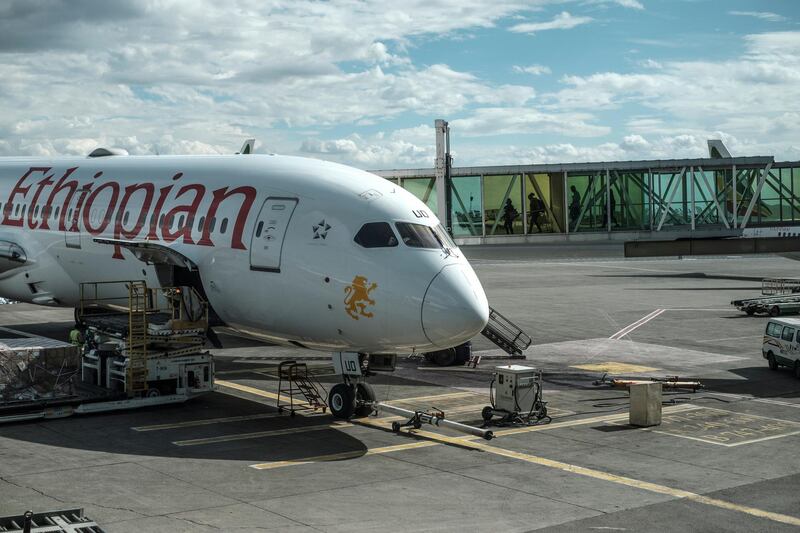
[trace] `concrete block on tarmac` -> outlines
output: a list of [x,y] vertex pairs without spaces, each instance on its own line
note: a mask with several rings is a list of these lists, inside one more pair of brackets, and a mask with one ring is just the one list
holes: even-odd
[[629,423],[634,426],[645,427],[660,425],[662,420],[662,384],[658,382],[652,383],[636,384],[629,386],[630,396],[630,404]]

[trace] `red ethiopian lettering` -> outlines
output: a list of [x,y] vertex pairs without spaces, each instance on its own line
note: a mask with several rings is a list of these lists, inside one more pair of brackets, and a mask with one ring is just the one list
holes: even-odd
[[8,197],[4,211],[3,225],[19,227],[23,226],[24,220],[22,217],[16,218],[12,218],[12,210],[16,196],[21,195],[23,201],[31,186],[30,185],[23,187],[22,185],[27,178],[32,174],[36,172],[47,173],[50,169],[50,167],[31,167],[18,181]]
[[[201,203],[205,195],[206,188],[200,184],[190,184],[181,188],[176,196],[176,200],[185,194],[184,193],[191,191],[195,192],[194,199],[190,204],[178,206],[170,210],[166,215],[164,224],[162,228],[162,237],[165,242],[172,242],[183,236],[183,242],[187,244],[195,244],[191,237],[195,217]],[[170,231],[169,222],[178,218],[179,214],[186,213],[186,219],[183,225],[174,232]]]
[[235,249],[246,249],[242,241],[242,237],[246,220],[257,194],[256,188],[248,186],[243,186],[229,191],[228,186],[214,191],[212,203],[207,214],[201,239],[197,244],[207,246],[214,246],[210,233],[210,225],[211,221],[216,215],[220,205],[225,200],[235,195],[242,195],[243,199],[235,222],[231,239],[231,247]]

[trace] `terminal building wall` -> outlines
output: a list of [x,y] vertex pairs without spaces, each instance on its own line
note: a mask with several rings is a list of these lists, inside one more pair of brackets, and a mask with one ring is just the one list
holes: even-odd
[[[462,242],[488,242],[501,236],[542,234],[595,236],[652,232],[690,233],[708,231],[736,231],[746,227],[800,224],[800,162],[775,163],[771,157],[707,159],[637,162],[495,167],[455,168],[451,170],[448,204],[451,234]],[[433,212],[441,214],[434,169],[381,171],[377,173],[405,188],[426,203]],[[543,211],[535,220],[531,215],[530,193],[542,200]],[[507,226],[504,207],[509,200],[517,216]]]

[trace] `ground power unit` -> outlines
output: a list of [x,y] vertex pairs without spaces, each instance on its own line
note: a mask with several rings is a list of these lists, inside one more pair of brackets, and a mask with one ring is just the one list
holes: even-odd
[[492,405],[484,408],[482,414],[484,421],[496,425],[510,425],[517,424],[528,425],[550,420],[547,414],[546,404],[542,399],[542,372],[534,368],[521,365],[505,365],[495,367],[494,377],[490,389],[490,400]]

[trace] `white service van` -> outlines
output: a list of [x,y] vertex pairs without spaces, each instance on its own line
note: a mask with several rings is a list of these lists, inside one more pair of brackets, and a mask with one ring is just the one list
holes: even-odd
[[762,350],[763,357],[768,360],[770,369],[776,370],[782,365],[793,369],[796,378],[800,378],[800,318],[773,318],[768,321],[763,339]]

